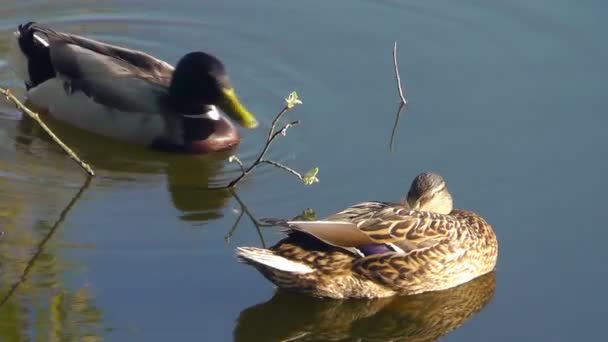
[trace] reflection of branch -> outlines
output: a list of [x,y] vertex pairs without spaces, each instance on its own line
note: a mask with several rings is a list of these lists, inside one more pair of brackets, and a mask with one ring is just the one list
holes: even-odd
[[[261,230],[262,227],[273,227],[276,225],[270,221],[266,222],[264,218],[260,220],[256,218],[253,215],[245,204],[236,193],[234,190],[231,190],[232,195],[236,199],[240,206],[240,212],[237,218],[232,226],[224,238],[227,243],[229,243],[239,224],[243,216],[247,215],[255,226],[262,245],[265,249],[266,246]],[[299,214],[293,217],[292,220],[307,221],[311,221],[316,220],[316,212],[310,208],[305,209]]]
[[68,154],[70,158],[80,165],[90,176],[94,176],[95,174],[91,167],[86,163],[79,158],[68,146],[63,143],[41,119],[39,115],[28,108],[20,101],[7,89],[0,88],[0,94],[2,94],[18,108],[39,124],[43,129],[52,139],[56,143]]
[[84,191],[90,184],[92,178],[87,177],[84,183],[72,199],[63,210],[60,214],[58,218],[48,232],[36,247],[36,251],[27,263],[20,277],[11,287],[5,296],[0,301],[0,307],[4,305],[12,296],[20,285],[27,280],[27,276],[35,264],[36,261],[42,253],[46,244],[51,238],[60,225],[65,219],[68,213],[81,196]]
[[397,130],[400,119],[400,115],[407,102],[404,96],[399,71],[397,60],[397,43],[395,40],[393,48],[393,61],[398,94],[399,96],[399,105],[396,113],[396,117],[394,125],[392,131],[389,145],[392,152],[394,145],[394,140]]
[[240,198],[234,190],[231,190],[231,193],[236,200],[239,204],[240,208],[240,213],[235,222],[225,237],[226,242],[229,242],[235,231],[240,221],[245,213],[250,219],[255,226],[262,245],[266,249],[266,245],[263,236],[261,232],[261,227],[269,225],[263,223],[256,219],[245,204]]
[[237,218],[232,226],[224,238],[227,243],[229,243],[233,235],[245,212],[241,206],[240,212]]

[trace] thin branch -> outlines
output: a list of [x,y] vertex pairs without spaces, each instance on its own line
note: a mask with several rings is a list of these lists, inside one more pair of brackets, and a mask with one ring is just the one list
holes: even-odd
[[60,225],[65,219],[68,213],[88,187],[91,181],[91,177],[87,177],[84,183],[72,199],[63,210],[60,214],[58,218],[48,232],[36,247],[36,251],[26,265],[20,277],[11,287],[5,296],[0,301],[0,307],[2,307],[13,295],[21,284],[25,282],[29,273],[42,253],[46,244],[57,230]]
[[229,157],[229,162],[235,162],[239,165],[241,172],[241,176],[244,176],[246,172],[246,170],[243,163],[242,162],[238,157],[233,155]]
[[228,189],[232,188],[239,182],[243,179],[254,169],[257,164],[259,164],[259,160],[265,155],[273,141],[276,136],[275,136],[274,132],[274,128],[276,124],[277,119],[286,112],[286,107],[278,113],[273,121],[271,129],[270,129],[268,137],[264,147],[256,159],[253,164],[246,169],[241,168],[242,173],[237,178],[230,182],[227,186],[221,187],[218,189]]
[[[279,135],[286,136],[287,128],[295,126],[301,123],[297,120],[287,124],[279,130],[273,133],[276,124],[274,123],[269,133],[269,137],[265,145],[260,153],[252,165],[247,168],[243,177],[253,170],[260,162],[266,154],[274,141]],[[233,181],[229,187],[233,187],[240,179],[238,179]],[[277,117],[282,114],[279,113]]]
[[[261,161],[268,151],[274,140],[280,135],[285,136],[288,128],[299,124],[299,121],[294,121],[285,125],[282,129],[275,132],[274,130],[276,125],[276,118],[274,120],[266,143],[262,150],[255,160],[248,168],[243,171],[241,175],[229,183],[225,188],[232,188],[239,182],[249,174]],[[286,112],[286,106],[277,116],[277,118]]]
[[302,175],[296,171],[285,165],[274,161],[264,159],[259,162],[269,164],[284,170],[292,174],[298,178],[302,181],[304,181],[304,179]]
[[[279,120],[291,107],[287,104],[275,117],[272,122],[265,145],[254,161],[249,167],[245,168],[243,164],[237,156],[230,156],[230,161],[234,161],[238,163],[241,169],[241,174],[227,185],[221,187],[211,188],[211,190],[215,190],[232,189],[241,181],[250,174],[253,169],[263,162],[263,160],[270,147],[276,138],[280,136],[286,136],[289,128],[299,125],[301,121],[297,120],[288,123],[278,130],[275,130]],[[302,180],[302,175],[298,176]]]
[[19,109],[22,111],[39,124],[44,130],[52,139],[55,142],[69,155],[69,157],[79,164],[79,166],[85,170],[90,176],[94,176],[95,174],[91,167],[77,156],[73,150],[63,143],[41,119],[39,115],[28,108],[7,89],[0,88],[0,93],[2,94]]
[[268,134],[267,142],[271,140],[277,124],[281,117],[290,109],[288,105],[286,105],[275,117],[272,122],[271,127]]
[[[239,165],[241,169],[241,174],[235,179],[225,186],[208,188],[210,190],[221,190],[232,189],[242,180],[256,167],[261,164],[265,156],[273,142],[279,135],[286,136],[288,129],[299,124],[299,120],[288,123],[280,129],[276,131],[276,126],[284,114],[298,104],[302,104],[302,101],[298,99],[297,93],[293,90],[286,99],[285,97],[286,104],[278,113],[273,120],[264,146],[254,161],[246,170],[237,156],[230,156],[229,161],[236,161]],[[319,182],[315,175],[318,173],[318,168],[314,168],[308,172],[305,176],[299,176],[300,180],[309,185],[315,182]],[[310,177],[306,176],[310,173]]]
[[390,151],[393,151],[395,138],[401,113],[407,102],[403,93],[400,75],[397,60],[397,43],[395,40],[393,48],[393,60],[395,76],[397,85],[397,89],[399,98],[399,105],[396,114],[395,122],[393,127],[389,144]]
[[400,102],[403,106],[407,104],[407,102],[403,93],[400,76],[397,59],[397,43],[395,40],[393,48],[393,60],[394,66],[397,85],[398,94],[400,98]]
[[283,136],[286,136],[287,134],[287,130],[292,127],[294,127],[300,124],[300,122],[298,119],[287,124],[280,129],[275,132],[274,133],[269,141],[270,144],[279,134]]

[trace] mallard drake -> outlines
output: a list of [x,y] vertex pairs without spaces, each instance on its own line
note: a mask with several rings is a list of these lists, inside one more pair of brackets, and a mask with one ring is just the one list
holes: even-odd
[[229,79],[223,63],[217,58],[204,52],[190,52],[180,59],[176,67],[143,52],[116,46],[71,34],[59,32],[31,22],[19,27],[13,38],[9,61],[18,76],[24,80],[28,93],[28,100],[37,110],[44,111],[59,120],[100,135],[128,142],[166,150],[200,153],[222,150],[238,144],[240,138],[236,128],[218,109],[224,112],[246,129],[258,126],[255,117],[241,104]]
[[236,252],[239,260],[253,266],[280,288],[319,297],[342,298],[368,298],[415,294],[446,289],[462,284],[493,270],[497,260],[497,240],[492,228],[482,217],[472,211],[453,209],[452,198],[442,177],[433,173],[421,173],[413,180],[405,203],[367,202],[357,204],[320,221],[292,221],[277,219],[265,219],[267,223],[288,228],[286,237],[271,248],[239,247]]

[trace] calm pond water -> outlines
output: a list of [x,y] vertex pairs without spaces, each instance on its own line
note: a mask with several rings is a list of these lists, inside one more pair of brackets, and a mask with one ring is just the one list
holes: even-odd
[[[202,191],[194,188],[223,184],[238,175],[236,167],[225,162],[226,154],[210,157],[172,156],[127,146],[53,123],[54,127],[100,174],[82,191],[83,173],[37,129],[7,102],[0,102],[0,230],[6,232],[0,241],[0,341],[43,340],[165,341],[168,337],[217,341],[343,339],[347,340],[434,339],[444,334],[447,341],[599,340],[604,337],[603,319],[608,313],[605,262],[608,258],[603,215],[608,170],[606,128],[608,124],[605,81],[608,63],[604,1],[541,0],[481,1],[364,0],[322,1],[232,1],[90,0],[3,0],[0,9],[0,85],[24,92],[5,62],[8,35],[20,23],[35,19],[59,29],[145,50],[172,63],[189,50],[205,49],[224,59],[241,98],[263,123],[261,129],[243,133],[243,142],[235,152],[245,163],[253,161],[273,117],[290,91],[297,90],[304,103],[288,115],[303,122],[273,147],[269,155],[302,171],[318,165],[320,183],[307,188],[283,171],[262,167],[237,189],[239,197],[255,216],[292,217],[311,207],[321,217],[360,200],[396,200],[405,194],[412,178],[422,170],[436,170],[446,178],[458,207],[477,210],[494,225],[501,245],[497,272],[449,292],[375,301],[326,301],[279,293],[253,269],[235,262],[234,246],[263,244],[253,224],[245,216],[226,238],[243,208],[229,193]],[[386,148],[397,102],[391,57],[392,41],[399,41],[399,61],[409,103],[392,153]],[[281,237],[275,228],[262,231],[266,245]]]

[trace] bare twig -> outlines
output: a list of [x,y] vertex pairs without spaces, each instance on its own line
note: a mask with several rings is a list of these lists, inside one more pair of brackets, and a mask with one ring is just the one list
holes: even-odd
[[0,301],[0,307],[4,305],[16,291],[20,285],[26,281],[29,273],[42,253],[46,244],[57,230],[60,225],[65,219],[71,209],[81,196],[83,192],[87,189],[91,181],[91,177],[87,177],[84,183],[72,199],[62,211],[58,218],[45,236],[38,244],[35,252],[27,263],[20,277],[10,288],[4,297]]
[[290,109],[288,105],[286,105],[275,117],[272,122],[270,130],[268,135],[267,142],[269,142],[272,140],[272,136],[275,130],[277,124],[281,117]]
[[393,48],[393,60],[394,66],[397,85],[398,92],[400,99],[400,104],[404,105],[408,104],[403,93],[400,76],[397,59],[397,43],[395,40]]
[[296,126],[300,124],[300,120],[296,120],[289,123],[284,126],[279,130],[275,132],[274,133],[271,137],[270,142],[274,140],[279,134],[283,136],[286,136],[287,134],[287,130],[292,127]]
[[44,130],[52,139],[55,142],[76,162],[91,176],[94,176],[95,174],[91,167],[77,156],[73,150],[63,143],[41,119],[39,115],[28,108],[16,97],[7,89],[0,88],[0,93],[2,94],[18,108],[39,124]]
[[240,159],[236,156],[232,155],[234,156],[230,156],[228,160],[230,161],[228,162],[236,162],[239,166],[242,173],[243,175],[246,171],[244,165]]
[[407,103],[403,92],[399,70],[397,60],[397,43],[395,40],[393,48],[393,61],[398,94],[399,96],[399,105],[396,114],[395,122],[392,131],[389,146],[391,151],[393,151],[394,141],[398,127],[398,124],[400,120],[400,116],[403,109]]
[[296,171],[285,165],[275,161],[263,159],[259,162],[269,164],[284,170],[292,174],[298,178],[302,181],[304,181],[304,179],[302,175]]

